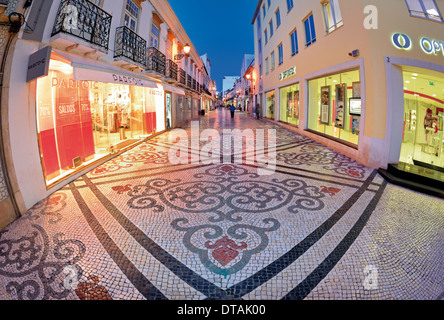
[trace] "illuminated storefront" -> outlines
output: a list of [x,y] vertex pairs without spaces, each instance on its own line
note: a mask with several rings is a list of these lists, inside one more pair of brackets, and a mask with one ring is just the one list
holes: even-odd
[[51,185],[59,180],[76,172],[79,167],[83,167],[103,157],[123,149],[155,134],[166,130],[164,91],[160,88],[149,88],[141,86],[118,83],[107,83],[96,81],[74,81],[74,69],[70,64],[54,55],[51,60],[49,67],[49,75],[38,79],[36,102],[38,138],[41,158],[46,184]]
[[336,140],[349,145],[357,147],[359,143],[360,125],[362,112],[361,107],[361,93],[360,74],[359,70],[351,70],[310,80],[308,82],[308,129],[314,132]]
[[403,67],[404,95],[404,122],[402,144],[400,162],[411,165],[415,165],[433,169],[440,171],[444,171],[443,139],[444,109],[444,74],[435,71],[424,69],[408,67]]
[[293,85],[287,86],[280,89],[280,121],[286,123],[291,124],[297,126],[299,125],[300,103],[300,87],[299,83]]
[[274,119],[275,107],[276,96],[275,95],[275,90],[273,90],[266,93],[266,117],[272,119]]

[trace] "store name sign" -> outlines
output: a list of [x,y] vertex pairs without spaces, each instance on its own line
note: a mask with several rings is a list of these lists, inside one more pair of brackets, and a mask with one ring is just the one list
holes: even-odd
[[[432,55],[436,55],[440,52],[444,55],[444,41],[422,37],[419,42],[421,49],[427,54]],[[413,43],[411,39],[408,35],[400,33],[395,33],[392,37],[392,42],[395,47],[401,50],[411,50],[413,46]]]
[[50,60],[52,49],[52,47],[48,46],[36,52],[29,57],[27,72],[27,82],[37,79],[41,77],[49,75],[49,68]]
[[292,76],[296,74],[296,67],[294,67],[284,72],[279,75],[279,80],[281,81]]

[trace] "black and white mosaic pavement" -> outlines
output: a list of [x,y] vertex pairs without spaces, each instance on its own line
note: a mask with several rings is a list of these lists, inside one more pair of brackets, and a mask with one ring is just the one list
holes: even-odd
[[[276,170],[270,175],[260,175],[256,164],[239,164],[235,161],[213,164],[191,164],[171,165],[167,153],[175,144],[166,133],[139,146],[97,168],[36,205],[24,216],[0,232],[0,299],[165,300],[243,299],[247,300],[354,299],[441,299],[444,291],[444,204],[443,200],[387,184],[375,171],[321,145],[267,121],[259,121],[245,114],[238,114],[233,121],[226,110],[218,110],[200,119],[200,128],[228,129],[241,128],[277,130]],[[190,146],[190,154],[199,152]]]

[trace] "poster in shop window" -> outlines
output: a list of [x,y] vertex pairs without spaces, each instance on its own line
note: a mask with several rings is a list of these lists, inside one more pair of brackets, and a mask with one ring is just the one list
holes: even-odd
[[292,92],[288,92],[287,95],[287,117],[290,118],[293,116],[294,101],[293,100],[293,94]]
[[55,122],[57,141],[58,154],[61,168],[66,169],[72,168],[74,159],[84,155],[81,123],[80,106],[76,84],[71,75],[66,75],[62,72],[54,71],[54,76],[52,80],[53,87],[56,87],[55,94]]
[[336,86],[336,109],[335,122],[335,126],[338,128],[344,128],[345,115],[345,111],[346,103],[345,105],[346,93],[346,88],[347,88],[346,84],[340,84]]
[[294,118],[298,118],[299,116],[299,105],[300,93],[299,91],[295,91],[294,94]]
[[330,87],[326,86],[321,88],[321,116],[320,120],[321,124],[329,125],[330,102]]

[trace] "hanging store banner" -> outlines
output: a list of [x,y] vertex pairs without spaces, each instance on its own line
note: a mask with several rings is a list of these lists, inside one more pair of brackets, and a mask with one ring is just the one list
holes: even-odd
[[27,83],[35,79],[49,75],[50,56],[51,58],[52,47],[48,46],[31,55],[29,59],[27,71]]

